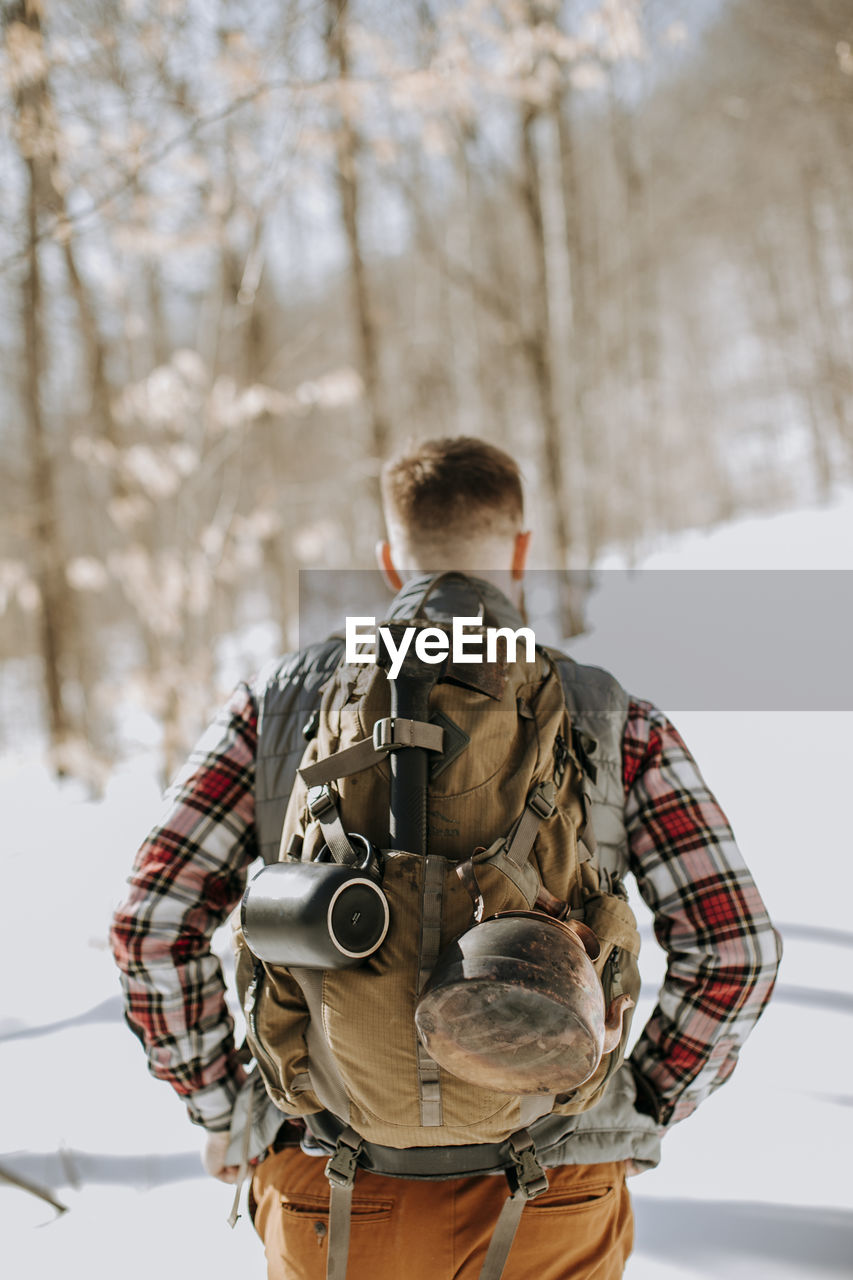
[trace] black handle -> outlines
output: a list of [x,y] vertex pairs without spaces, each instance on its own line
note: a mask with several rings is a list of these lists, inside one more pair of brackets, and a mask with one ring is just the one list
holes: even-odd
[[[428,849],[428,799],[429,753],[425,748],[405,746],[390,751],[391,784],[390,793],[390,847],[426,856]],[[421,662],[414,653],[412,646],[403,660],[397,678],[390,681],[391,717],[429,721],[429,695],[439,675],[436,668]],[[387,675],[391,658],[382,644],[376,654],[378,662],[384,666]]]
[[[391,785],[390,804],[390,843],[392,848],[426,856],[428,849],[428,794],[429,754],[425,748],[405,747],[390,752]],[[402,671],[397,679],[391,682],[391,716],[425,721],[429,719],[429,694],[434,682],[434,676],[414,678]]]

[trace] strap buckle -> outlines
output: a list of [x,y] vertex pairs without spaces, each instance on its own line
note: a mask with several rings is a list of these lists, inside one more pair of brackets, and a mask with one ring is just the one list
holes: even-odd
[[374,751],[378,754],[386,753],[398,748],[412,747],[443,754],[444,746],[444,729],[440,724],[403,717],[390,716],[376,721],[373,726],[372,739]]
[[330,785],[327,783],[322,785],[311,787],[307,793],[307,805],[309,812],[314,819],[321,819],[324,814],[335,808],[335,800]]
[[352,1187],[358,1166],[358,1159],[364,1143],[360,1138],[355,1147],[341,1135],[338,1140],[335,1152],[326,1164],[325,1173],[330,1183],[339,1187]]
[[521,1194],[525,1200],[532,1200],[548,1188],[548,1179],[544,1170],[537,1160],[534,1142],[527,1133],[524,1145],[517,1145],[513,1138],[510,1139],[510,1149],[514,1165],[505,1171],[512,1195]]
[[538,786],[531,794],[528,799],[527,804],[537,817],[543,820],[548,819],[556,809],[555,796],[555,788],[553,782],[547,780]]
[[387,717],[378,720],[374,723],[372,737],[374,749],[379,752],[389,752],[396,744],[394,740],[394,733],[395,721],[393,717]]

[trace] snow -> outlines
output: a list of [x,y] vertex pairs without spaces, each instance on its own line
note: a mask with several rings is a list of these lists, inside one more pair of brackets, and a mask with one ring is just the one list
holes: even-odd
[[[853,569],[853,491],[842,487],[827,503],[784,514],[750,516],[713,529],[691,529],[670,537],[661,545],[648,547],[642,558],[632,557],[630,563],[646,569],[761,569],[810,570]],[[629,560],[623,553],[613,550],[602,559],[601,566],[608,569],[629,567]]]
[[[150,759],[140,756],[117,771],[102,802],[92,803],[75,784],[55,785],[36,758],[11,753],[0,767],[0,794],[5,811],[3,985],[0,1043],[4,1097],[0,1167],[48,1187],[71,1211],[56,1219],[49,1207],[11,1186],[0,1186],[0,1219],[6,1275],[38,1279],[63,1273],[107,1280],[191,1274],[214,1280],[264,1274],[263,1252],[245,1216],[232,1233],[225,1224],[233,1190],[204,1176],[199,1165],[202,1132],[190,1126],[172,1090],[148,1077],[141,1048],[122,1023],[116,976],[106,941],[110,912],[119,898],[134,850],[158,814],[160,801]],[[853,712],[680,712],[674,718],[726,811],[786,946],[777,995],[744,1050],[732,1080],[667,1137],[661,1167],[633,1181],[637,1246],[626,1273],[630,1280],[729,1280],[853,1275],[853,1210],[849,1153],[853,1148],[853,997],[851,987],[853,873],[846,808]],[[828,507],[739,522],[716,532],[686,535],[642,562],[654,568],[853,568],[853,493]],[[635,1027],[650,1013],[662,966],[645,910],[644,990]],[[576,646],[578,656],[595,659],[596,632]]]

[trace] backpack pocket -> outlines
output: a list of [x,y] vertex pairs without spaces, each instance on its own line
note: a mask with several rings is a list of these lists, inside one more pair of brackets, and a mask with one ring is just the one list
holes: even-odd
[[471,924],[471,903],[455,873],[455,865],[442,858],[429,859],[435,866],[435,879],[430,881],[425,858],[404,852],[387,851],[383,887],[388,899],[391,923],[383,946],[358,969],[324,972],[322,979],[322,1030],[350,1103],[350,1123],[365,1139],[392,1147],[452,1145],[503,1140],[520,1125],[519,1099],[467,1084],[440,1070],[438,1077],[441,1111],[440,1124],[430,1124],[424,1117],[424,1064],[413,1016],[422,984],[434,965],[434,955]]
[[306,1037],[309,1017],[303,992],[286,969],[269,967],[252,955],[237,924],[233,937],[236,963],[236,984],[246,1022],[246,1039],[269,1095],[278,1107],[290,1115],[311,1114],[323,1109],[310,1086]]
[[619,895],[596,892],[585,898],[582,921],[595,932],[600,944],[600,954],[593,963],[602,983],[606,1009],[617,996],[630,995],[635,1004],[624,1012],[619,1044],[609,1053],[605,1054],[593,1075],[577,1089],[557,1096],[553,1111],[563,1114],[576,1114],[593,1106],[601,1099],[611,1078],[623,1061],[634,1012],[641,985],[638,963],[640,937],[633,912],[626,899]]

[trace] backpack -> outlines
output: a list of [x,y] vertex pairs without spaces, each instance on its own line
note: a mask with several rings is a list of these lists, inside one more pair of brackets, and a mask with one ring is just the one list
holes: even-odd
[[[464,1081],[435,1064],[416,1031],[414,1011],[440,955],[480,918],[562,904],[567,915],[591,928],[601,946],[594,964],[607,1004],[622,994],[636,999],[639,989],[637,926],[621,885],[599,882],[586,791],[591,766],[572,728],[554,653],[537,646],[532,661],[454,662],[433,666],[419,715],[405,715],[406,665],[395,683],[377,663],[341,663],[323,687],[320,705],[306,727],[307,743],[283,822],[279,861],[311,863],[324,848],[339,862],[351,861],[353,832],[380,850],[390,923],[382,945],[358,967],[319,970],[266,963],[252,954],[241,926],[235,927],[236,977],[251,1049],[269,1096],[287,1116],[303,1115],[314,1140],[328,1151],[334,1217],[335,1186],[350,1185],[357,1165],[401,1176],[450,1177],[508,1168],[516,1220],[525,1199],[548,1185],[536,1158],[571,1131],[572,1117],[598,1103],[624,1056],[631,1016],[624,1016],[620,1041],[583,1084],[564,1093],[509,1095]],[[395,774],[403,770],[404,759],[419,758],[422,784],[404,795],[394,814]],[[490,1260],[490,1275],[499,1275],[514,1231],[509,1220]],[[448,631],[448,627],[421,613],[435,578],[406,626]],[[329,1274],[345,1275],[344,1264],[329,1245]]]

